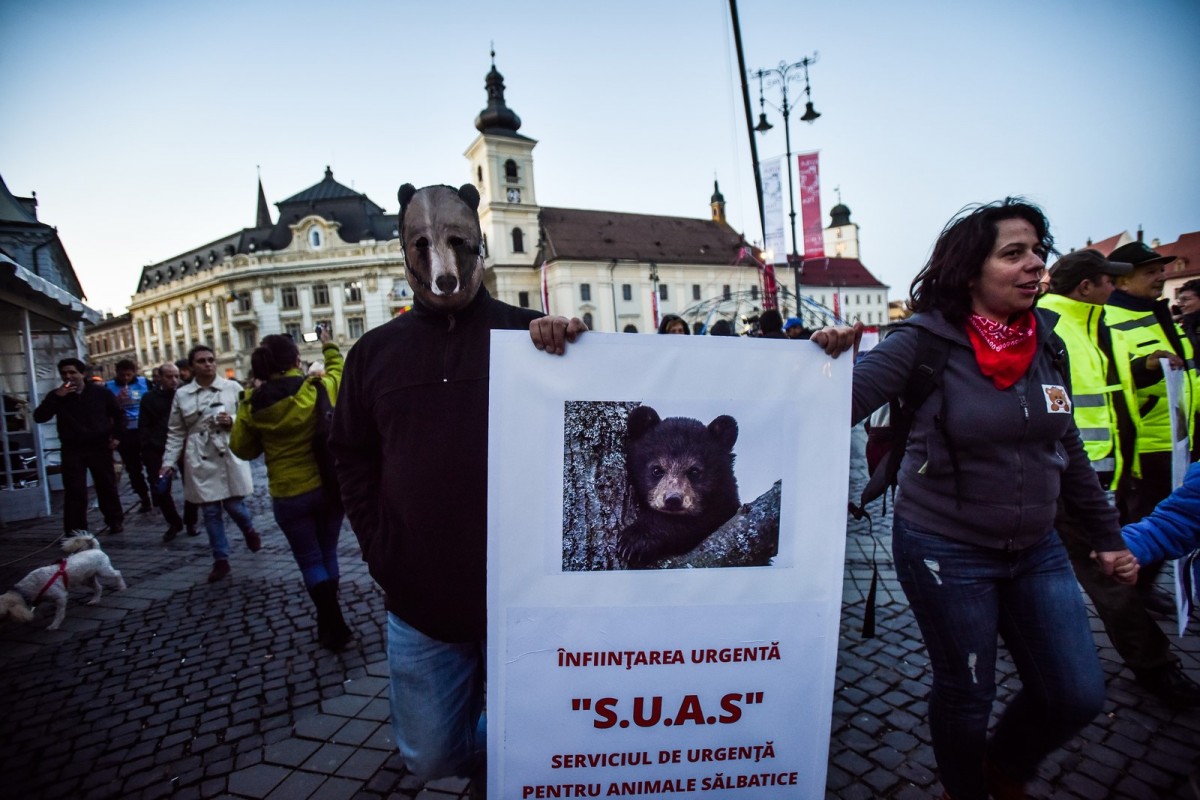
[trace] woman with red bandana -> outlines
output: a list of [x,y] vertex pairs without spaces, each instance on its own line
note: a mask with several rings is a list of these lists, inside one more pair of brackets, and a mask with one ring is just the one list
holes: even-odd
[[[914,315],[856,364],[853,377],[853,419],[855,423],[902,394],[916,366],[919,338],[930,335],[945,340],[948,356],[937,386],[915,412],[898,478],[892,539],[895,570],[922,633],[934,671],[929,706],[931,736],[947,799],[1020,798],[1043,758],[1065,742],[1102,710],[1105,684],[1081,595],[1064,548],[1053,527],[1059,496],[1093,533],[1093,544],[1104,571],[1129,584],[1138,568],[1121,538],[1118,519],[1088,461],[1070,409],[1069,388],[1056,361],[1061,347],[1052,333],[1057,315],[1034,307],[1053,240],[1042,211],[1026,202],[1008,200],[965,210],[946,226],[910,290]],[[1002,637],[1020,673],[1021,686],[988,738],[988,722],[994,700],[997,641]],[[828,350],[853,339],[844,329],[825,329],[812,338]]]

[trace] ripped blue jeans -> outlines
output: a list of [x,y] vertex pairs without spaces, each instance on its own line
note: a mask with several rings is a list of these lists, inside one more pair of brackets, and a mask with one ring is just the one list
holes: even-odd
[[[1105,696],[1104,680],[1083,601],[1063,544],[1053,530],[1033,546],[1015,552],[979,547],[920,529],[895,517],[892,544],[896,573],[920,628],[931,661],[933,678],[928,707],[931,736],[944,788],[956,800],[987,800],[982,767],[985,757],[1006,775],[1023,782],[1032,779],[1040,762],[1101,712]],[[998,638],[1002,638],[1018,669],[1022,687],[1002,713],[989,743],[986,730],[996,693],[995,675]]]

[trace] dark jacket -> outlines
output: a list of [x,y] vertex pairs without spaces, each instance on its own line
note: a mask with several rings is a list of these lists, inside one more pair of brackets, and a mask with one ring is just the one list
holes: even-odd
[[101,385],[86,380],[82,393],[71,392],[61,397],[55,392],[49,392],[33,413],[37,423],[45,423],[56,417],[60,442],[64,449],[81,450],[92,448],[108,448],[110,438],[116,438],[125,428],[125,418],[114,396]]
[[1110,505],[1089,462],[1070,411],[1052,411],[1045,389],[1067,384],[1045,346],[1058,315],[1037,308],[1038,351],[1028,371],[1014,386],[1001,391],[981,372],[964,329],[947,322],[939,313],[917,314],[866,354],[853,369],[853,424],[901,393],[916,360],[917,325],[952,342],[941,384],[916,411],[898,478],[895,514],[921,528],[957,540],[992,548],[1019,550],[1035,543],[1052,531],[1060,492],[1068,508],[1091,534],[1097,551],[1124,550],[1116,511]]
[[139,425],[138,432],[140,449],[143,460],[148,463],[161,465],[162,456],[165,449],[168,432],[168,424],[175,390],[166,390],[154,385],[142,398],[139,407]]
[[385,591],[387,609],[427,635],[449,643],[484,639],[486,631],[485,579],[487,520],[487,461],[490,330],[525,330],[540,313],[497,302],[482,288],[468,307],[450,317],[417,305],[414,310],[366,333],[347,355],[330,443],[336,460],[345,508],[372,576]]

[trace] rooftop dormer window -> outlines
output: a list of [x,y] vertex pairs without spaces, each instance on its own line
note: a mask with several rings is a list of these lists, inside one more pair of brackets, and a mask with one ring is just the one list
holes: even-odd
[[322,237],[321,230],[315,226],[310,228],[308,236],[309,245],[314,249],[320,249],[322,246]]

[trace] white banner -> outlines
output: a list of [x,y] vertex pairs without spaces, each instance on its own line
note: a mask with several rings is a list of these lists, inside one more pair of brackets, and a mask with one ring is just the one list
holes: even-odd
[[[851,358],[828,359],[812,342],[587,333],[559,359],[536,351],[525,332],[492,333],[489,450],[488,634],[488,789],[493,798],[641,796],[775,800],[823,797],[840,618],[847,492]],[[654,537],[719,494],[735,480],[732,518],[669,568],[652,558],[647,568],[631,569],[620,553],[662,541]],[[661,520],[656,503],[675,511]]]
[[[1184,393],[1185,370],[1172,370],[1168,359],[1160,358],[1159,362],[1167,390],[1167,401],[1170,412],[1170,430],[1172,445],[1172,487],[1177,488],[1182,485],[1190,464],[1190,444],[1188,432],[1188,416]],[[1192,608],[1191,603],[1191,594],[1188,587],[1189,562],[1186,557],[1174,561],[1177,634],[1181,637],[1185,635]]]
[[784,236],[784,208],[782,184],[782,172],[783,162],[782,157],[760,163],[763,188],[764,229],[764,248],[772,254],[770,261],[775,264],[787,264],[787,248]]

